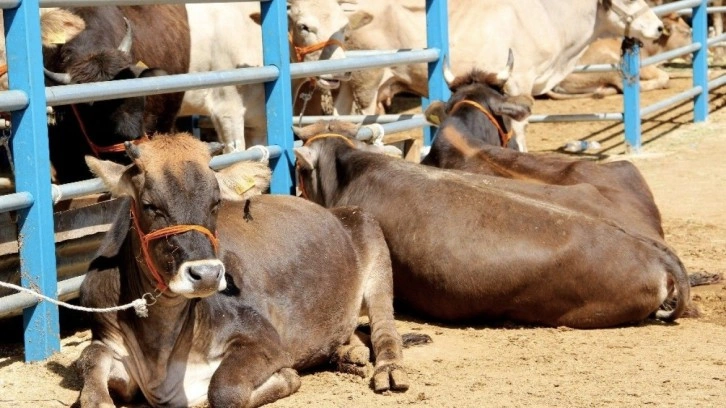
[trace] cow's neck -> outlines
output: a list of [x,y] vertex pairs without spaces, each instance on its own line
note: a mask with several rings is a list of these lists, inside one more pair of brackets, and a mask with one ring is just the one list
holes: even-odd
[[132,230],[130,234],[130,238],[125,241],[123,251],[125,259],[120,263],[127,268],[122,274],[122,290],[121,297],[122,301],[128,301],[140,298],[146,294],[153,294],[156,298],[156,302],[148,307],[148,317],[138,317],[134,315],[128,323],[133,329],[135,338],[144,354],[144,363],[149,371],[151,381],[161,380],[166,377],[166,368],[173,353],[189,349],[191,330],[193,323],[194,309],[197,302],[178,295],[170,295],[167,291],[159,295],[155,291],[156,283],[147,269],[142,256],[139,240]]
[[560,39],[563,45],[563,52],[570,58],[576,58],[581,54],[596,35],[599,35],[599,28],[597,22],[599,4],[598,0],[561,1],[555,1],[547,2],[545,9],[554,25],[555,29],[560,32]]

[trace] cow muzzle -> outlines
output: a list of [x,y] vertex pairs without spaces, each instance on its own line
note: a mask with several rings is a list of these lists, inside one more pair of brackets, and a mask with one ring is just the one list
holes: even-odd
[[317,82],[320,87],[326,89],[339,89],[341,82],[349,81],[351,77],[351,72],[347,72],[342,74],[328,74],[317,77]]
[[183,263],[179,268],[176,274],[170,281],[168,286],[170,291],[188,298],[194,298],[211,296],[215,293],[226,289],[227,285],[225,277],[225,268],[222,262],[217,259],[209,259],[205,260],[188,261]]

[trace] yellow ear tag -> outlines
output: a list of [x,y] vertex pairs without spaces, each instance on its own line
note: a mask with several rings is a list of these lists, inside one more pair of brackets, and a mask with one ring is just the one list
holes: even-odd
[[62,31],[59,31],[55,32],[49,33],[48,38],[48,42],[51,44],[58,44],[56,45],[64,44],[67,42],[66,33]]
[[429,114],[426,118],[429,122],[437,126],[441,125],[440,124],[440,120],[438,116],[433,114]]
[[229,178],[225,179],[226,184],[239,195],[242,195],[251,189],[256,185],[254,178],[250,176],[243,176],[242,180],[233,180]]
[[139,61],[136,63],[136,67],[143,69],[147,69],[149,68],[143,61]]

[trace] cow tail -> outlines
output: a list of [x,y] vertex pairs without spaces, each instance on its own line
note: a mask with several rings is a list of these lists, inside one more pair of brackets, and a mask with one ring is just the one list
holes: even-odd
[[665,263],[666,268],[666,272],[672,279],[674,283],[674,291],[672,291],[656,313],[656,318],[665,321],[670,322],[682,316],[690,308],[690,281],[685,267],[679,258],[670,248],[663,246],[664,251],[666,252],[667,260]]

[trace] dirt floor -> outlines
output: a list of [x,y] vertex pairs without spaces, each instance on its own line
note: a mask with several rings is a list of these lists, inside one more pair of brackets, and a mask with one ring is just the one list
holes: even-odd
[[[494,326],[450,326],[423,322],[406,315],[397,315],[399,331],[430,334],[434,343],[404,350],[411,387],[406,393],[377,395],[370,390],[368,380],[326,369],[304,375],[299,392],[270,406],[277,407],[381,407],[414,405],[435,407],[528,406],[626,407],[643,406],[706,407],[726,406],[726,282],[693,288],[693,298],[704,316],[696,319],[681,319],[671,326],[650,322],[633,327],[586,331],[557,328],[537,328],[514,325]],[[711,114],[708,123],[690,124],[689,104],[657,114],[643,122],[644,147],[641,155],[625,155],[621,126],[605,122],[591,123],[534,124],[528,127],[528,141],[531,151],[554,150],[569,140],[585,138],[602,142],[602,151],[582,156],[591,159],[628,158],[637,164],[649,182],[663,215],[667,241],[675,248],[690,272],[726,273],[726,137],[726,88],[711,93]],[[0,343],[0,406],[17,408],[67,406],[76,400],[80,384],[72,363],[89,341],[89,331],[72,323],[78,316],[65,314],[61,353],[42,363],[24,364],[18,320],[4,323]],[[611,97],[601,100],[554,101],[537,100],[534,113],[621,112],[621,97]],[[675,78],[671,89],[643,94],[644,106],[690,85],[690,78]]]

